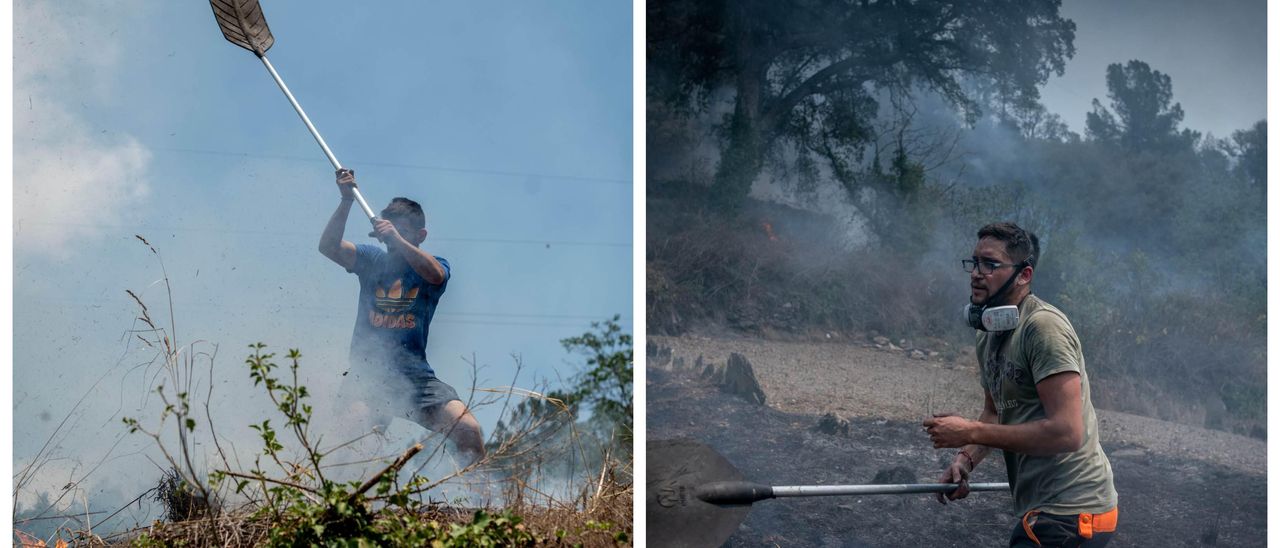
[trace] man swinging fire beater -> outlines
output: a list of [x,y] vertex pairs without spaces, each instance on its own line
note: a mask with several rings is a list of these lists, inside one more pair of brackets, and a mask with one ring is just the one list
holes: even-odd
[[[366,244],[357,245],[343,239],[344,228],[354,199],[355,178],[353,170],[341,169],[336,174],[341,200],[320,237],[319,252],[358,277],[360,284],[359,307],[350,349],[351,369],[358,381],[361,372],[403,381],[392,389],[412,391],[413,410],[409,417],[427,429],[443,433],[456,445],[464,465],[480,460],[485,452],[480,426],[452,387],[438,378],[425,357],[429,326],[439,300],[450,278],[449,263],[418,248],[427,235],[423,210],[419,204],[406,198],[395,198],[381,213],[370,236],[376,236],[387,248]],[[375,419],[384,428],[390,420],[390,416],[379,416]]]
[[938,496],[940,502],[967,497],[969,473],[993,448],[1002,450],[1019,522],[1013,529],[1009,546],[1104,546],[1116,532],[1117,500],[1111,467],[1099,444],[1098,428],[1079,339],[1064,313],[1029,293],[1040,249],[1036,236],[1012,223],[995,223],[981,228],[972,258],[961,262],[970,275],[971,293],[967,314],[970,326],[978,330],[976,347],[985,404],[977,422],[953,415],[937,415],[922,423],[936,448],[961,448],[943,474],[939,482],[960,484],[954,492]]

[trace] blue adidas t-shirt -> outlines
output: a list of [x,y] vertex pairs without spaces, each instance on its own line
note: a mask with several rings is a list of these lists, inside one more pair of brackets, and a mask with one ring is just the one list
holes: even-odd
[[352,339],[350,354],[353,365],[388,365],[411,370],[424,370],[434,375],[425,355],[429,326],[439,300],[446,288],[450,275],[450,265],[444,258],[434,257],[444,269],[444,281],[438,285],[428,284],[403,258],[394,258],[379,246],[368,244],[357,244],[355,265],[350,271],[358,276],[360,284],[359,306]]

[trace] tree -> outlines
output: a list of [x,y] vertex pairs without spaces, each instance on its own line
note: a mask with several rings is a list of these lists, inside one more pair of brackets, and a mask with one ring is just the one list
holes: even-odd
[[911,159],[904,148],[900,146],[893,151],[888,171],[875,164],[868,179],[870,183],[879,187],[888,199],[878,200],[874,207],[866,208],[873,232],[881,236],[880,245],[884,248],[891,249],[900,256],[918,260],[927,252],[931,241],[929,236],[938,217],[937,212],[940,201],[934,193],[926,192],[925,167],[920,163]]
[[1263,201],[1265,203],[1267,179],[1267,124],[1266,120],[1257,121],[1250,129],[1234,131],[1232,135],[1233,152],[1238,160],[1237,168],[1250,182],[1261,190]]
[[1071,143],[1080,141],[1080,136],[1071,131],[1069,127],[1058,114],[1049,112],[1043,105],[1038,103],[1033,105],[1019,106],[1011,108],[999,118],[1002,124],[1021,134],[1024,139],[1048,141],[1059,143]]
[[828,161],[837,177],[848,176],[874,132],[872,124],[878,114],[881,92],[890,91],[907,96],[923,88],[938,93],[972,120],[982,107],[967,86],[985,83],[995,100],[1020,105],[1038,102],[1038,87],[1052,73],[1062,73],[1066,59],[1074,54],[1074,23],[1059,16],[1060,0],[656,0],[648,4],[650,98],[689,112],[707,112],[716,93],[729,91],[734,107],[721,123],[722,149],[712,192],[724,206],[736,207],[745,197],[771,151],[786,143],[803,155],[813,155]]
[[1117,63],[1107,66],[1106,79],[1112,110],[1107,109],[1096,99],[1092,100],[1093,111],[1086,115],[1087,135],[1099,142],[1119,145],[1130,151],[1149,151],[1168,152],[1189,150],[1200,135],[1188,129],[1179,130],[1178,125],[1183,121],[1184,113],[1179,103],[1172,103],[1172,85],[1170,76],[1150,68],[1146,62],[1131,60],[1123,66]]
[[623,333],[618,323],[620,316],[616,316],[602,323],[594,321],[591,326],[599,332],[587,332],[580,336],[563,339],[561,343],[567,351],[586,353],[588,368],[575,378],[576,387],[567,395],[571,401],[584,403],[591,409],[593,419],[623,438],[630,440],[633,423],[633,401],[632,397],[633,379],[633,351],[631,335]]
[[[618,322],[621,317],[616,315],[607,321],[591,323],[593,331],[561,340],[566,351],[587,354],[586,368],[571,378],[569,387],[547,392],[544,398],[531,398],[518,403],[497,425],[487,449],[492,452],[506,444],[509,448],[501,459],[506,474],[527,479],[537,472],[552,476],[573,474],[573,470],[599,470],[607,457],[617,462],[626,462],[630,456],[633,431],[633,403],[632,399],[633,357],[632,336],[622,332]],[[584,411],[591,412],[588,421],[578,422]]]

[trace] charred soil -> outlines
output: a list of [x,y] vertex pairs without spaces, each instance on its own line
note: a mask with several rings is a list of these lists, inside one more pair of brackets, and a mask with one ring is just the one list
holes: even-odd
[[[775,485],[933,482],[955,450],[933,450],[919,423],[929,410],[976,415],[977,382],[972,371],[956,363],[909,358],[909,352],[874,349],[847,343],[811,343],[686,336],[649,338],[659,351],[650,357],[647,380],[647,435],[650,440],[681,438],[696,439],[720,452],[752,481]],[[1099,410],[1102,444],[1112,463],[1120,499],[1120,529],[1110,546],[1264,546],[1266,534],[1265,441]],[[793,545],[852,546],[1003,546],[1016,521],[1008,493],[978,493],[943,506],[930,495],[839,497],[768,500],[754,504],[747,519],[728,542],[728,546]],[[731,352],[749,359],[768,403],[762,406],[725,392],[697,368],[713,363],[724,364]],[[1006,482],[1002,460],[996,452],[974,472],[973,482]],[[833,421],[828,412],[848,422],[848,429],[817,428]]]

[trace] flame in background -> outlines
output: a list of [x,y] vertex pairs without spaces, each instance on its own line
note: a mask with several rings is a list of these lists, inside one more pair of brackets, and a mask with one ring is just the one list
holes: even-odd
[[770,241],[779,241],[779,239],[774,232],[771,223],[765,221],[761,223],[761,224]]

